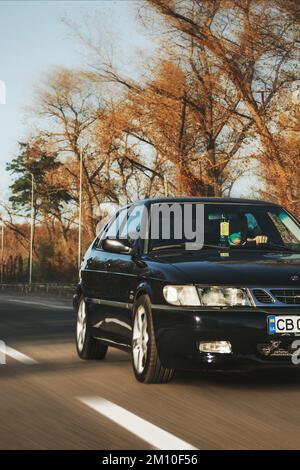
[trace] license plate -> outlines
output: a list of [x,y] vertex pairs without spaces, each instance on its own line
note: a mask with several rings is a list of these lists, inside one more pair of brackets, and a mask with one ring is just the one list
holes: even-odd
[[300,333],[300,316],[281,316],[270,315],[268,318],[268,334],[275,334]]

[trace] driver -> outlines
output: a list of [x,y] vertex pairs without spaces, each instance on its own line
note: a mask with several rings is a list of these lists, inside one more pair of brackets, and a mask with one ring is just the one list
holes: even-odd
[[248,222],[246,216],[241,214],[234,220],[230,221],[229,228],[229,232],[228,241],[230,246],[235,246],[244,245],[250,242],[254,243],[257,245],[266,244],[268,241],[268,236],[263,235],[251,236],[248,226]]

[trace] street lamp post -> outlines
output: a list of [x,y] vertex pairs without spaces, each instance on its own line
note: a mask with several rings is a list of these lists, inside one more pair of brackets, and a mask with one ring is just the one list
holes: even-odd
[[168,197],[169,194],[167,193],[169,193],[168,188],[168,179],[166,175],[164,174],[163,178],[164,186],[164,193],[165,197]]
[[82,241],[81,243],[82,235],[82,183],[83,157],[81,152],[80,157],[79,180],[79,205],[78,226],[78,269],[80,269],[81,263],[81,247]]
[[34,224],[34,177],[32,173],[30,173],[31,177],[31,219],[30,240],[30,245],[29,266],[29,290],[31,290],[32,282],[32,274],[33,254],[33,244]]
[[3,284],[4,276],[4,222],[2,218],[1,220],[1,284]]

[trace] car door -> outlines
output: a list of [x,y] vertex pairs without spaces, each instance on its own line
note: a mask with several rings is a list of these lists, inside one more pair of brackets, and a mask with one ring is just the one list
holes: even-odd
[[[128,254],[110,253],[108,269],[110,273],[110,297],[111,301],[109,310],[110,316],[109,318],[111,331],[125,344],[130,345],[132,332],[132,310],[134,295],[139,284],[147,271],[147,265],[138,257]],[[141,253],[143,250],[143,239],[140,237],[143,214],[146,209],[141,205],[136,205],[128,209],[126,220],[124,218],[119,227],[118,237],[126,240],[127,244],[133,248],[137,248],[137,244]]]
[[90,249],[85,262],[85,268],[81,271],[83,290],[88,306],[91,320],[94,327],[94,332],[95,336],[107,339],[112,339],[109,322],[110,310],[110,303],[112,295],[112,291],[110,269],[111,253],[103,250],[102,245],[103,240],[107,237],[115,238],[118,231],[118,227],[122,220],[126,215],[126,210],[121,210],[110,222],[99,237],[96,240]]

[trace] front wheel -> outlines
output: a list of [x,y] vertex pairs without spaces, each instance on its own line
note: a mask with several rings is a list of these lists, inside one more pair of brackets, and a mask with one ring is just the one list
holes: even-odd
[[170,381],[174,374],[174,370],[165,368],[161,364],[158,355],[154,330],[153,325],[150,298],[146,295],[139,297],[134,306],[132,342],[132,363],[135,376],[138,381],[145,383],[166,383]]
[[77,312],[76,333],[76,347],[78,355],[81,359],[87,360],[98,359],[104,359],[106,355],[108,347],[100,341],[94,338],[92,334],[92,325],[91,325],[86,305],[84,298],[81,298],[79,304]]

